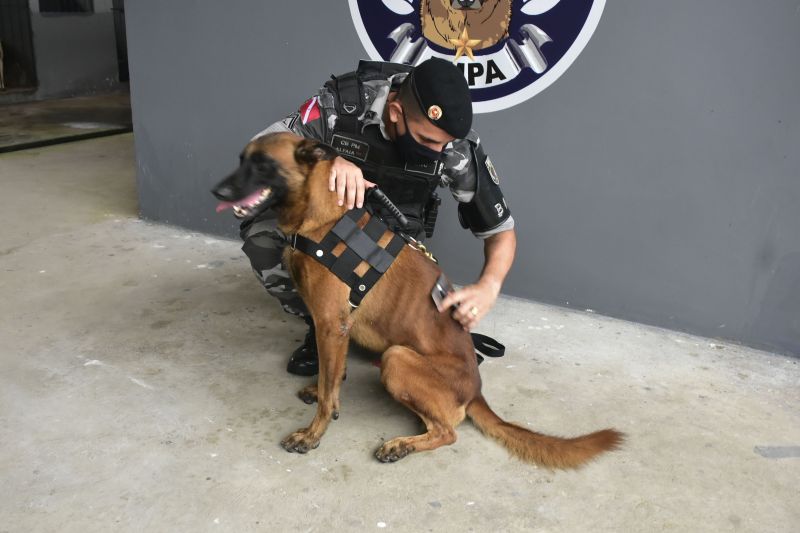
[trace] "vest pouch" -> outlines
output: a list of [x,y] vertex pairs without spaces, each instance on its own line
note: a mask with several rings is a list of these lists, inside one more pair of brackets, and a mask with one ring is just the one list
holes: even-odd
[[425,235],[425,227],[423,221],[422,214],[416,204],[411,205],[407,204],[394,204],[406,218],[409,224],[405,227],[401,227],[398,221],[390,211],[384,206],[375,202],[368,202],[372,212],[384,221],[393,231],[402,232],[413,237],[418,240],[424,239]]
[[425,210],[423,220],[425,235],[428,238],[432,237],[438,215],[439,206],[441,205],[441,199],[435,191],[431,195],[429,200],[425,206]]
[[[429,201],[438,182],[438,176],[433,178],[408,172],[401,172],[392,168],[384,171],[381,176],[369,175],[372,173],[365,172],[367,179],[376,183],[386,195],[398,208],[409,221],[408,227],[402,231],[419,240],[424,239],[426,232],[425,224],[426,216],[426,209],[429,205]],[[398,223],[388,210],[382,206],[375,205],[375,211],[390,225],[399,230]]]

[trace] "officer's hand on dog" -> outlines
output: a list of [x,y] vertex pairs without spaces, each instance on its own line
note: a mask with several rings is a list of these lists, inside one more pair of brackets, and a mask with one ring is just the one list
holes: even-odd
[[348,209],[359,208],[363,207],[364,198],[366,189],[376,186],[375,184],[365,179],[360,168],[351,162],[337,155],[332,165],[329,180],[329,189],[331,192],[336,191],[338,196],[338,206],[344,205],[346,196]]
[[449,310],[453,305],[459,305],[452,310],[452,317],[460,323],[465,331],[469,331],[477,326],[480,321],[494,305],[499,295],[500,289],[500,284],[488,279],[482,279],[478,283],[466,286],[447,295],[442,302],[442,310]]

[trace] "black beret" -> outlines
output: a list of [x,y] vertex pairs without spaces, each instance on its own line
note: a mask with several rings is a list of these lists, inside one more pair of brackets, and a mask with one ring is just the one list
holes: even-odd
[[469,133],[472,123],[472,104],[469,88],[462,71],[451,62],[443,59],[434,57],[419,64],[413,71],[411,75],[412,90],[420,106],[421,113],[432,123],[456,138],[462,139]]

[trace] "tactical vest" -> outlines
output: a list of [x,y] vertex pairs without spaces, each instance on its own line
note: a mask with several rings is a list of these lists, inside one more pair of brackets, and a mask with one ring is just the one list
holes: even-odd
[[393,215],[381,204],[371,203],[370,208],[394,230],[399,230],[420,240],[433,234],[440,199],[435,192],[441,181],[443,163],[437,160],[426,164],[411,164],[406,162],[393,143],[384,138],[377,123],[363,128],[358,119],[365,107],[362,89],[363,82],[378,80],[386,80],[394,74],[411,71],[414,67],[390,63],[361,61],[357,70],[331,79],[325,84],[335,97],[337,120],[334,129],[328,132],[327,141],[341,156],[360,167],[366,179],[377,184],[407,218],[410,224],[401,230]]

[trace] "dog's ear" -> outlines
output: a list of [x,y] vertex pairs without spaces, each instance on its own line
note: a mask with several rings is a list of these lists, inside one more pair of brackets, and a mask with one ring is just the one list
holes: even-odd
[[339,155],[333,148],[328,145],[315,140],[308,139],[304,139],[296,147],[294,155],[295,159],[298,163],[312,165],[320,161],[333,159]]

